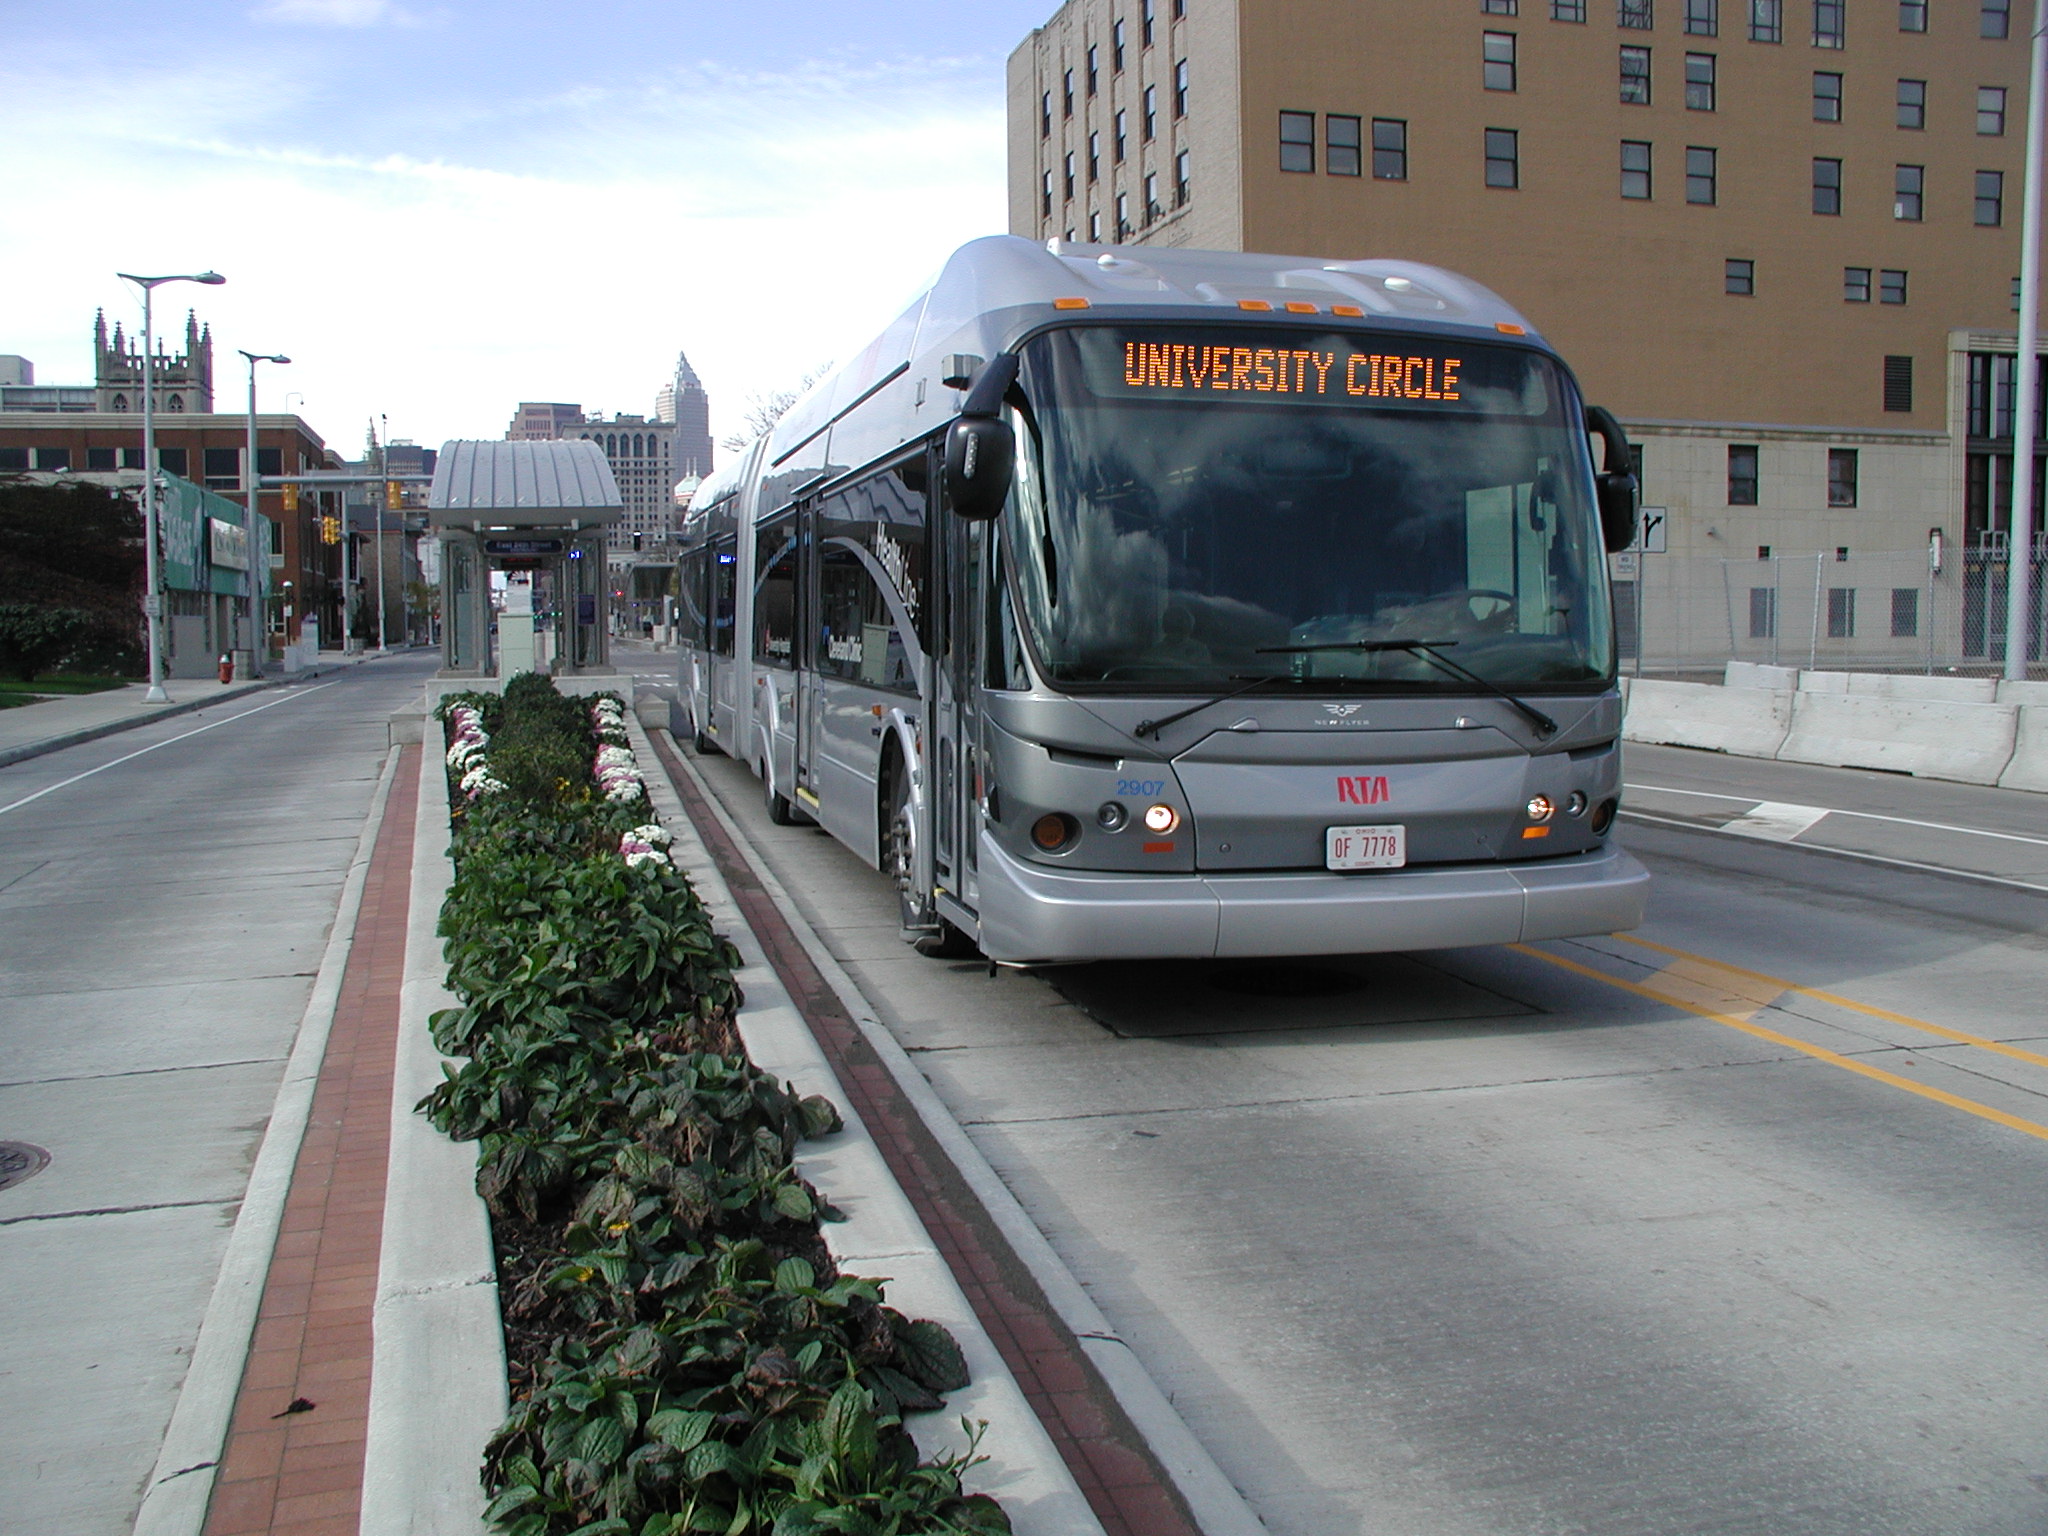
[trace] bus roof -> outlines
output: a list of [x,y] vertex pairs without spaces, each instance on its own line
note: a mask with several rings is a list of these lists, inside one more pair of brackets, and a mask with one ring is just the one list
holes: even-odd
[[[1308,257],[1156,247],[1122,247],[997,236],[974,240],[953,253],[933,283],[860,354],[816,385],[772,429],[766,459],[774,466],[901,374],[936,390],[955,357],[978,363],[1056,315],[1082,311],[1133,318],[1259,315],[1275,323],[1308,321],[1326,325],[1336,304],[1359,312],[1348,323],[1519,337],[1543,345],[1532,323],[1491,290],[1454,272],[1417,263],[1381,259],[1337,261]],[[1289,314],[1288,303],[1314,306],[1313,314]]]

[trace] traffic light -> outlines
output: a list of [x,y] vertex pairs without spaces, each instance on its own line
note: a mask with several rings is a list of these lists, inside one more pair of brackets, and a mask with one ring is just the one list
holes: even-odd
[[320,517],[321,539],[323,543],[331,546],[341,544],[341,519],[332,515]]
[[299,510],[300,488],[296,483],[287,483],[282,488],[282,507],[285,512],[295,512]]
[[401,482],[388,479],[385,483],[385,508],[389,511],[399,511],[403,507]]

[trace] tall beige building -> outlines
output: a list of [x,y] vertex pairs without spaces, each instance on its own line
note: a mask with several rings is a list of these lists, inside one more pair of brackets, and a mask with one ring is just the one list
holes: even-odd
[[1009,183],[1011,231],[1040,238],[1422,260],[1475,276],[1527,313],[1643,447],[1645,501],[1667,507],[1671,554],[1751,559],[1767,553],[1923,551],[1938,527],[1950,551],[2006,525],[2028,15],[2016,0],[1069,0],[1009,61]]

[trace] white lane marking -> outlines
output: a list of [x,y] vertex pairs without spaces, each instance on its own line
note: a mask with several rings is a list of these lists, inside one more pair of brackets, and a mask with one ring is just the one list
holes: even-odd
[[337,684],[332,682],[298,690],[270,702],[166,739],[56,783],[14,802],[0,807],[0,814],[8,813],[56,791],[158,749],[288,702]]
[[1719,830],[1737,835],[1782,842],[1792,841],[1832,813],[1823,808],[1772,802],[1760,802],[1750,810],[1722,825]]
[[[1791,845],[1801,850],[1821,853],[1825,856],[1937,874],[1984,884],[2048,894],[2048,885],[2006,878],[1977,871],[1896,858],[1824,845],[1802,843]],[[1618,814],[1625,819],[1694,832],[1719,830],[1694,821],[1658,815],[1625,808]]]
[[[1834,808],[1810,808],[1816,812],[1815,819],[1827,815],[1847,816],[1899,825],[2048,847],[2048,839],[1895,816]],[[1691,790],[1646,784],[1628,783],[1623,786],[1627,790],[1725,800],[1748,804],[1757,804],[1753,797]]]

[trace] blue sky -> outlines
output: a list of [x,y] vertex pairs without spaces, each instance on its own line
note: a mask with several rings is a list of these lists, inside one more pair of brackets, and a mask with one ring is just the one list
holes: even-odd
[[219,405],[241,410],[247,376],[234,348],[291,354],[293,365],[263,370],[263,409],[296,408],[334,445],[354,455],[372,415],[413,440],[500,436],[519,399],[576,400],[593,409],[649,412],[680,348],[712,391],[715,432],[733,430],[750,394],[770,391],[863,344],[955,244],[1003,228],[1003,64],[1008,52],[1055,8],[1055,0],[856,3],[489,5],[412,0],[266,0],[168,6],[136,0],[0,0],[0,118],[11,188],[0,208],[0,350],[30,357],[40,383],[88,380],[92,312],[139,327],[140,303],[114,272],[222,271],[226,287],[158,289],[158,329],[177,332],[189,305],[214,327]]

